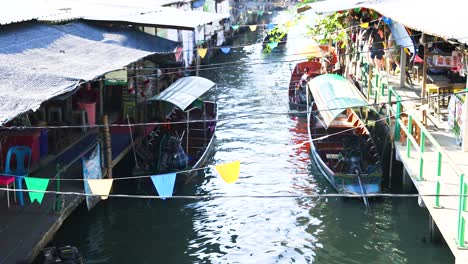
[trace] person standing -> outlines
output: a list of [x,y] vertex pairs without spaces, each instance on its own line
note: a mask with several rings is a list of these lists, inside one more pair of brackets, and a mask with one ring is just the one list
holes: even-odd
[[370,49],[370,53],[371,63],[379,70],[383,70],[383,66],[384,46],[384,35],[383,30],[379,28],[379,24],[376,20],[371,23],[373,24],[369,35],[369,40],[368,44]]

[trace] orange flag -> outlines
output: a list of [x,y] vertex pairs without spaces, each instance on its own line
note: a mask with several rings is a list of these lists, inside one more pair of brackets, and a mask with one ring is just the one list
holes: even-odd
[[197,50],[200,57],[203,58],[205,57],[208,49],[206,48],[198,48]]
[[112,188],[113,179],[88,179],[88,184],[93,194],[101,195],[101,199],[105,200],[106,199],[109,197],[107,196],[110,192],[111,186]]
[[224,180],[228,183],[234,183],[239,178],[240,170],[240,161],[236,161],[232,162],[214,166],[217,172],[218,172],[223,179]]

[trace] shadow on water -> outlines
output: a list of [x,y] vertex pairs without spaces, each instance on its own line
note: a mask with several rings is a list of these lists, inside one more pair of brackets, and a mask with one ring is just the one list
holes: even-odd
[[[179,199],[162,201],[158,200],[124,199],[115,198],[102,202],[94,209],[88,212],[85,206],[81,206],[64,224],[51,244],[56,245],[72,244],[79,248],[88,263],[380,263],[450,263],[454,261],[448,248],[428,243],[428,215],[426,209],[419,208],[415,198],[387,198],[371,202],[372,212],[366,214],[362,201],[337,198],[224,198],[193,200]],[[276,63],[286,57],[281,53],[263,55],[260,44],[233,49],[231,53],[217,56],[210,63],[240,62],[236,67],[222,67],[208,71],[201,71],[201,75],[218,83],[218,101],[221,120],[217,132],[216,151],[211,164],[218,164],[235,160],[241,160],[241,172],[239,180],[234,184],[226,184],[219,178],[209,173],[200,183],[178,187],[177,195],[302,195],[322,193],[334,193],[333,189],[319,172],[309,158],[307,148],[301,143],[308,139],[305,119],[287,115],[271,115],[266,112],[288,112],[287,92],[290,70],[288,63]],[[252,32],[236,40],[235,44],[244,44],[263,39],[262,32]],[[115,186],[114,193],[129,191],[130,182],[121,181]],[[239,118],[250,113],[249,118]]]

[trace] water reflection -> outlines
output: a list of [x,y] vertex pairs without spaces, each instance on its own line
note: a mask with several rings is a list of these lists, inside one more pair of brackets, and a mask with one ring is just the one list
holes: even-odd
[[[89,212],[83,207],[67,220],[53,242],[57,245],[70,244],[78,246],[88,263],[442,263],[454,262],[447,247],[435,246],[427,242],[427,212],[417,206],[417,201],[413,199],[385,199],[371,202],[372,213],[367,214],[361,201],[355,200],[316,198],[278,198],[274,199],[232,198],[197,200],[159,200],[111,199],[99,204],[95,209]],[[282,53],[262,54],[261,45],[254,45],[234,50],[228,55],[219,55],[212,63],[239,61],[239,67],[229,67],[208,71],[201,71],[201,75],[218,83],[218,98],[220,119],[226,120],[219,123],[216,142],[216,153],[213,158],[212,164],[241,160],[241,174],[237,184],[226,184],[219,178],[209,174],[198,185],[187,185],[177,190],[179,194],[198,195],[221,194],[231,195],[314,194],[335,192],[309,159],[306,145],[302,144],[307,139],[306,120],[288,115],[265,115],[266,112],[288,112],[287,92],[290,70],[288,63],[276,63],[285,58]],[[255,39],[262,40],[260,32],[253,32],[239,39],[237,44],[250,43]],[[118,185],[113,192],[120,192]],[[249,114],[249,118],[237,118]]]

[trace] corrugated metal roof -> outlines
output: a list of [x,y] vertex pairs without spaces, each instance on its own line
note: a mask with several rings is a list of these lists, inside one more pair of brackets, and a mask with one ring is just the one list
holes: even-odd
[[329,0],[310,4],[310,5],[316,12],[323,13],[333,12],[341,10],[347,10],[359,7],[363,7],[375,10],[381,14],[410,28],[415,29],[428,34],[448,39],[455,39],[462,43],[468,44],[468,34],[466,34],[466,26],[460,22],[466,15],[466,10],[462,7],[463,1],[457,0],[446,0],[442,1],[438,0],[412,1],[406,0]]
[[153,6],[144,8],[139,6],[128,6],[102,5],[82,6],[78,5],[64,13],[56,14],[40,19],[44,21],[66,21],[81,18],[86,20],[99,21],[123,22],[149,26],[153,26],[161,28],[170,28],[192,30],[201,25],[217,22],[229,17],[229,13],[225,13],[221,14],[215,13],[196,11],[188,11],[167,7]]
[[102,28],[92,27],[79,23],[75,23],[64,26],[49,26],[49,25],[36,24],[12,27],[0,33],[0,98],[0,124],[7,122],[18,115],[31,109],[36,110],[41,103],[53,97],[73,90],[81,80],[91,80],[108,72],[122,68],[135,61],[155,53],[171,51],[172,47],[166,48],[160,48],[159,46],[139,44],[140,40],[133,38],[138,35],[154,39],[153,36],[140,32],[119,30],[118,32],[109,32]]
[[102,13],[103,11],[120,9],[125,14],[129,14],[133,11],[142,12],[146,12],[157,9],[162,6],[173,4],[173,3],[190,2],[189,0],[134,0],[130,1],[126,0],[16,0],[14,1],[7,1],[4,3],[0,3],[0,25],[10,24],[19,22],[44,19],[57,17],[57,20],[69,20],[81,18],[85,13],[82,11],[89,12],[95,10]]
[[150,100],[156,100],[169,102],[184,110],[198,98],[216,85],[215,83],[208,79],[201,77],[194,76],[190,76],[179,79],[161,93],[151,98]]

